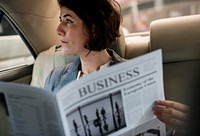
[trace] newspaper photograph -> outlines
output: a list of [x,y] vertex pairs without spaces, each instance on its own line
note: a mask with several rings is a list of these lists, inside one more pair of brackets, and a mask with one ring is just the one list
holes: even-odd
[[165,99],[164,94],[163,83],[162,60],[162,55],[161,50],[155,51],[130,60],[126,60],[126,61],[108,68],[92,73],[88,76],[85,76],[77,81],[71,83],[65,86],[56,94],[56,98],[61,116],[62,123],[66,136],[101,136],[105,135],[114,136],[166,136],[165,125],[157,119],[153,113],[152,108],[155,100],[161,99]]

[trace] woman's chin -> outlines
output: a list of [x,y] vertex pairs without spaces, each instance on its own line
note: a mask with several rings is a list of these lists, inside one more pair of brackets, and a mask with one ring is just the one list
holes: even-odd
[[69,55],[73,55],[74,53],[74,52],[68,49],[64,48],[62,48],[61,52],[63,53],[61,54]]

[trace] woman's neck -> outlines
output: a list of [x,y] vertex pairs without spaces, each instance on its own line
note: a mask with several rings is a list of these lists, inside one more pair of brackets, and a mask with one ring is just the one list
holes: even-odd
[[93,72],[99,70],[100,66],[104,65],[105,64],[111,60],[111,57],[106,50],[102,50],[104,51],[92,51],[86,56],[80,56],[81,62],[81,70],[83,74],[88,74]]

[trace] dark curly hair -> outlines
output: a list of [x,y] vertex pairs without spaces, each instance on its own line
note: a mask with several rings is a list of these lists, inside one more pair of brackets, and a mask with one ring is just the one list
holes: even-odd
[[74,12],[82,19],[86,26],[87,27],[90,38],[89,42],[86,48],[87,48],[91,51],[100,51],[109,47],[112,43],[116,41],[117,37],[121,36],[120,35],[119,29],[122,19],[121,12],[121,8],[118,2],[114,0],[58,0],[58,3],[61,8],[63,6],[68,8]]

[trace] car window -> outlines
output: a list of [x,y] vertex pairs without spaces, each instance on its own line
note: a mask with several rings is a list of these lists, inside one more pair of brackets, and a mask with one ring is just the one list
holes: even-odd
[[117,0],[120,4],[122,8],[123,22],[123,27],[126,35],[126,33],[144,32],[149,31],[149,27],[151,22],[158,19],[174,17],[189,15],[195,14],[199,14],[200,12],[200,1],[198,0]]
[[12,26],[8,19],[4,14],[0,19],[0,72],[7,70],[32,64],[34,63],[34,58],[28,49],[26,45],[18,34]]

